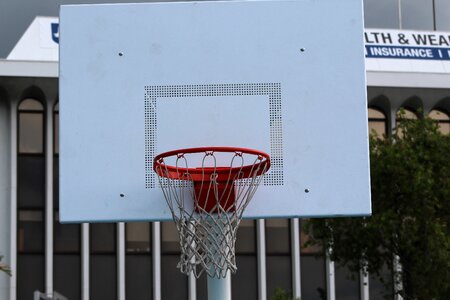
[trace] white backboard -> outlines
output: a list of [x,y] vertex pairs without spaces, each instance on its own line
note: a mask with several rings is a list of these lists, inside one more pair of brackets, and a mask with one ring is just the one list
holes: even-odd
[[284,1],[181,2],[138,4],[61,6],[60,22],[60,209],[62,222],[85,222],[169,220],[171,215],[152,169],[152,159],[156,154],[173,149],[206,146],[230,146],[252,148],[271,154],[272,166],[245,213],[246,218],[275,217],[303,217],[371,214],[370,196],[366,94],[361,0],[297,0]]

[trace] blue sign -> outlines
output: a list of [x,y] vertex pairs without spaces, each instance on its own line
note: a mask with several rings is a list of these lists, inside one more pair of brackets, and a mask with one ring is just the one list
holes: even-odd
[[397,46],[396,46],[374,45],[365,45],[366,53],[366,58],[382,58],[405,59],[435,60],[450,60],[450,48],[424,47]]
[[52,40],[56,43],[59,44],[59,23],[51,23]]

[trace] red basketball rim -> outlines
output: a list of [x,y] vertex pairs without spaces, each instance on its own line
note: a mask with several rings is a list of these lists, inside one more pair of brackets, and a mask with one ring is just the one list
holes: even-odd
[[[202,147],[182,149],[165,152],[158,155],[154,158],[153,170],[160,176],[172,179],[184,180],[201,181],[208,180],[210,175],[214,173],[218,176],[215,180],[222,181],[231,179],[238,173],[240,173],[240,178],[247,178],[264,174],[270,167],[270,157],[267,153],[257,150],[245,148],[233,147],[228,147],[213,146],[209,147]],[[239,156],[246,154],[254,155],[257,156],[255,163],[239,167],[222,166],[212,167],[188,167],[188,168],[166,165],[164,162],[164,158],[175,156],[182,156],[185,154],[200,153],[203,152],[207,155],[211,155],[217,152],[222,152],[235,153]],[[188,179],[185,174],[190,174]]]

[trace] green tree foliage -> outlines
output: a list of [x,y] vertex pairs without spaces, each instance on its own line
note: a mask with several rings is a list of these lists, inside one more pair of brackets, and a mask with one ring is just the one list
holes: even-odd
[[[290,294],[281,288],[276,288],[274,292],[274,294],[271,298],[271,300],[293,300]],[[298,298],[294,300],[300,300],[300,298]]]
[[[4,272],[9,275],[11,275],[11,271],[9,267],[7,265],[0,263],[0,268],[0,272]],[[0,261],[1,263],[1,261],[3,258],[4,257],[0,255]]]
[[[332,247],[332,259],[343,264],[355,271],[366,265],[368,272],[379,276],[383,266],[388,267],[393,273],[393,278],[398,278],[402,290],[398,291],[405,299],[450,299],[450,236],[449,232],[450,204],[450,136],[441,134],[436,123],[427,117],[417,120],[408,120],[402,117],[395,133],[390,137],[378,138],[372,134],[370,143],[372,198],[372,216],[364,218],[340,218],[311,220],[306,229],[315,237],[310,241],[326,248]],[[399,259],[402,270],[394,270],[394,256]]]

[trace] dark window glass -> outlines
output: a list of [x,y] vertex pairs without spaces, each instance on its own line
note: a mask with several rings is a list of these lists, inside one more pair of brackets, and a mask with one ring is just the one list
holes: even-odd
[[42,210],[18,210],[18,221],[17,244],[17,249],[19,253],[44,253],[44,214]]
[[18,208],[44,208],[45,198],[45,158],[42,156],[18,155],[18,178],[17,176],[18,183]]
[[115,224],[111,223],[101,223],[97,224],[90,224],[90,237],[91,253],[115,253],[116,245],[116,232],[115,228],[116,228]]
[[265,221],[266,239],[266,248],[267,254],[290,254],[290,242],[289,219],[268,219]]
[[242,220],[237,231],[236,252],[238,254],[252,254],[256,253],[256,235],[255,220]]
[[59,221],[59,213],[55,211],[54,234],[54,249],[55,253],[80,253],[80,225],[76,224],[61,224]]
[[291,260],[290,256],[271,256],[266,256],[267,280],[267,294],[269,299],[273,296],[276,288],[281,288],[291,294],[292,285],[291,272]]
[[399,28],[399,20],[398,1],[390,0],[365,0],[364,5],[365,27],[368,28]]
[[38,101],[33,99],[25,99],[21,101],[19,105],[19,110],[22,111],[44,111],[43,105]]
[[176,300],[185,299],[188,292],[188,277],[180,272],[177,266],[179,259],[179,255],[162,255],[161,262],[161,277],[162,299],[167,300]]
[[[207,295],[207,276],[200,276],[202,277],[198,278],[196,284],[197,300],[208,300]],[[232,299],[234,295],[232,293]],[[233,286],[232,287],[233,289]]]
[[177,229],[175,223],[171,221],[167,222],[161,222],[161,249],[162,253],[168,253],[166,254],[175,253],[180,253],[180,248],[179,237]]
[[257,260],[256,256],[252,255],[237,255],[236,258],[237,270],[236,274],[233,274],[231,278],[232,280],[232,295],[233,299],[258,299],[258,279]]
[[45,276],[44,272],[45,266],[45,260],[44,255],[24,254],[18,254],[17,275],[17,300],[28,300],[33,299],[33,293],[37,290],[42,292],[45,290],[44,283]]
[[450,1],[448,0],[435,0],[435,6],[436,26],[436,30],[445,31],[450,31]]
[[[414,120],[418,119],[418,115],[412,110],[403,108],[397,112],[396,118],[396,122],[397,126],[398,134],[400,137],[403,137],[403,132],[402,128],[398,128],[398,125],[400,125],[401,121],[404,119],[410,120]],[[403,119],[402,120],[400,117],[401,115]]]
[[19,115],[19,153],[43,153],[44,149],[43,136],[43,119],[44,117],[42,113],[35,113],[21,112]]
[[41,103],[32,99],[25,99],[19,104],[18,127],[19,136],[18,139],[18,147],[19,153],[38,154],[42,154],[44,151],[44,109]]
[[319,300],[326,299],[327,295],[326,296],[325,262],[324,258],[318,258],[312,255],[301,255],[301,275],[302,299],[315,300]]
[[335,281],[336,295],[336,299],[345,300],[359,300],[359,293],[360,295],[359,286],[359,273],[357,274],[350,272],[347,267],[341,266],[335,263]]
[[406,119],[418,119],[418,115],[413,110],[405,108],[403,108],[397,112],[397,122],[399,119],[399,117],[403,111],[404,114],[403,117]]
[[368,122],[369,134],[375,132],[379,138],[386,134],[387,130],[387,120],[385,114],[381,111],[377,109],[373,108],[369,108],[368,111],[368,118],[369,118]]
[[62,255],[54,255],[54,287],[55,291],[61,294],[69,299],[81,299],[81,259],[80,255],[68,255],[66,254]]
[[409,29],[430,30],[434,30],[433,19],[433,8],[432,1],[414,0],[408,0],[406,1],[401,1],[401,17],[402,29]]
[[117,285],[116,264],[116,255],[90,255],[90,299],[102,299],[115,300],[116,298]]
[[[371,300],[376,300],[393,299],[392,290],[393,292],[392,278],[392,274],[386,266],[382,269],[381,274],[384,282],[388,284],[386,288],[385,284],[377,277],[369,274],[369,292]],[[389,296],[386,299],[385,296]]]
[[301,254],[314,254],[323,252],[322,247],[317,245],[309,245],[308,242],[310,240],[310,236],[303,230],[303,228],[302,224],[308,220],[306,219],[302,219],[304,220],[300,220],[300,232]]
[[149,253],[151,248],[150,244],[151,236],[150,223],[146,222],[137,222],[133,223],[126,223],[126,249],[127,253]]
[[126,286],[126,299],[139,300],[145,300],[152,299],[152,267],[151,263],[152,259],[150,255],[126,255]]

